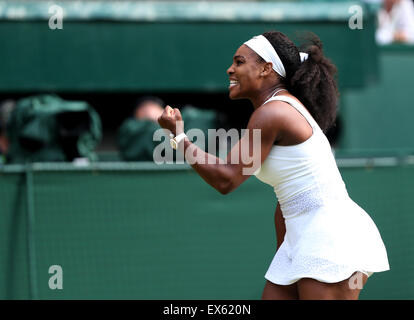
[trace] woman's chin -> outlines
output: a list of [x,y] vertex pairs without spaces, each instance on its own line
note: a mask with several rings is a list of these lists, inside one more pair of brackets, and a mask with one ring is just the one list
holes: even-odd
[[232,89],[234,90],[230,89],[229,94],[229,98],[232,100],[242,99],[241,98],[236,90]]

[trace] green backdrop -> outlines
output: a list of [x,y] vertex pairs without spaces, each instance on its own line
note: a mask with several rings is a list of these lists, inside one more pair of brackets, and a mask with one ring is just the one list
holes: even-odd
[[[263,276],[273,256],[276,246],[273,222],[276,201],[272,189],[252,177],[233,193],[223,196],[202,181],[193,171],[177,166],[155,167],[149,163],[113,164],[98,163],[90,167],[78,167],[68,164],[36,164],[32,167],[8,166],[0,168],[0,299],[259,299],[264,285]],[[49,30],[48,1],[0,1],[0,39],[5,44],[0,51],[0,90],[1,94],[36,92],[155,92],[225,92],[228,84],[225,72],[237,47],[251,36],[274,28],[292,35],[297,31],[310,29],[321,36],[328,56],[338,65],[345,129],[340,152],[355,154],[375,151],[392,153],[412,151],[410,96],[413,70],[412,48],[377,49],[374,42],[374,18],[372,10],[364,10],[364,27],[361,31],[348,29],[349,7],[362,2],[300,3],[207,4],[203,7],[193,3],[179,5],[143,3],[134,9],[130,0],[115,8],[111,2],[87,1],[81,3],[57,2],[66,10],[62,30]],[[388,250],[391,271],[373,275],[361,295],[361,299],[414,299],[414,279],[411,272],[414,255],[413,243],[414,167],[410,158],[402,162],[396,158],[369,160],[351,158],[338,161],[352,198],[368,211],[378,226]],[[48,285],[50,265],[60,265],[63,269],[63,290],[51,290]]]
[[379,64],[380,80],[374,84],[361,89],[348,89],[343,91],[341,102],[344,107],[341,111],[345,125],[341,142],[341,150],[349,154],[390,154],[414,154],[414,135],[412,131],[413,126],[412,121],[414,113],[412,93],[413,89],[414,59],[414,46],[402,45],[392,45],[379,48]]
[[[231,194],[223,196],[208,185],[193,171],[177,165],[160,166],[150,163],[108,163],[84,167],[76,167],[70,164],[36,164],[30,168],[10,165],[0,170],[0,298],[21,299],[259,299],[264,285],[264,275],[275,251],[274,213],[276,201],[272,188],[252,177]],[[351,197],[370,213],[380,231],[387,248],[392,271],[372,275],[361,295],[361,299],[414,299],[414,279],[411,272],[414,255],[412,231],[414,227],[413,209],[414,165],[406,163],[396,164],[378,158],[378,163],[360,160],[356,166],[348,159],[339,163]],[[63,290],[51,290],[47,284],[51,276],[48,272],[50,265],[60,265],[63,270]]]
[[[374,39],[375,25],[374,13],[358,1],[308,3],[286,2],[214,2],[210,3],[182,2],[84,1],[80,2],[56,1],[64,11],[62,29],[49,29],[49,22],[55,22],[49,1],[0,1],[0,40],[6,44],[0,51],[0,92],[52,91],[56,92],[155,91],[227,91],[228,79],[226,72],[238,47],[254,35],[275,29],[294,37],[296,32],[311,31],[317,34],[325,44],[325,54],[336,63],[339,69],[339,82],[342,87],[362,87],[377,77],[378,57]],[[348,22],[353,14],[349,8],[358,4],[363,10],[363,29],[350,29]]]

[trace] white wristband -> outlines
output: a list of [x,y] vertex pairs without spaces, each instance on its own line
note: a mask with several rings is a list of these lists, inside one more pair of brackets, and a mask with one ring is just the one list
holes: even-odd
[[181,133],[174,138],[170,139],[170,144],[172,148],[176,150],[178,148],[178,144],[183,140],[184,140],[185,137],[187,137],[185,133]]
[[175,137],[175,139],[177,143],[177,144],[181,142],[185,137],[187,137],[185,133],[183,132],[181,133]]

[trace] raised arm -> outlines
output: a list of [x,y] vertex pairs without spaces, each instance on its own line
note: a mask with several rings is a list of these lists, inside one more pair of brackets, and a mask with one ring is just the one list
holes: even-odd
[[[226,194],[234,190],[257,170],[265,160],[280,132],[280,125],[281,121],[278,119],[277,108],[271,107],[271,105],[279,102],[275,101],[267,104],[255,110],[252,115],[248,124],[246,133],[241,138],[233,147],[227,156],[226,161],[204,151],[191,142],[186,138],[184,141],[184,147],[179,148],[185,154],[185,158],[199,175],[209,184],[221,193]],[[182,125],[182,118],[179,110],[167,106],[158,121],[162,128],[170,130],[175,136],[184,131],[184,125]]]

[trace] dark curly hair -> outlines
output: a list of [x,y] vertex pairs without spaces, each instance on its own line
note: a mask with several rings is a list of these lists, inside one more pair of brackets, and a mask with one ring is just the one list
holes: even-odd
[[[318,36],[313,33],[309,32],[301,37],[303,43],[299,48],[285,35],[278,31],[270,31],[262,34],[273,46],[280,58],[284,66],[286,73],[286,78],[281,78],[282,82],[291,93],[298,98],[309,111],[322,130],[325,132],[332,126],[335,121],[337,112],[337,106],[339,95],[335,78],[337,70],[336,66],[327,58],[324,56],[322,43]],[[301,63],[299,52],[304,52],[308,53],[308,58],[305,62]]]

